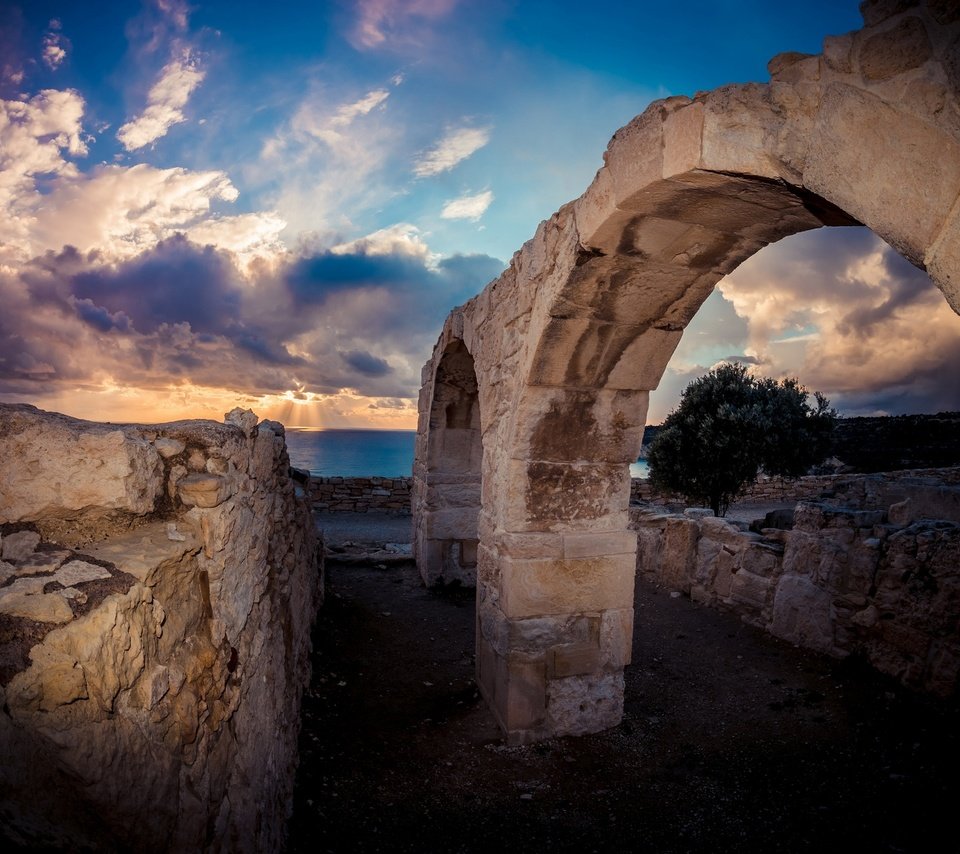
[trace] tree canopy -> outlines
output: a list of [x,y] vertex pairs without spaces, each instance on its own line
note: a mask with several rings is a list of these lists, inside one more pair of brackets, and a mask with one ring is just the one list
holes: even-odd
[[669,415],[651,445],[647,459],[651,483],[655,488],[684,495],[687,499],[711,507],[715,515],[725,515],[730,504],[760,473],[794,479],[825,458],[838,415],[823,395],[816,391],[813,404],[808,403],[809,392],[794,379],[775,380],[750,376],[745,365],[734,363],[721,365],[693,382],[683,391],[679,406]]

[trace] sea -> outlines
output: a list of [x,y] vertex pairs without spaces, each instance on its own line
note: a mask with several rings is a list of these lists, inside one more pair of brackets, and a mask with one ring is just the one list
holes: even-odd
[[[286,438],[291,464],[295,467],[309,470],[313,476],[332,476],[355,477],[371,476],[392,477],[409,476],[412,471],[416,431],[353,429],[335,429],[317,430],[298,428],[286,428]],[[641,460],[630,467],[632,477],[646,478],[647,474],[647,463]]]

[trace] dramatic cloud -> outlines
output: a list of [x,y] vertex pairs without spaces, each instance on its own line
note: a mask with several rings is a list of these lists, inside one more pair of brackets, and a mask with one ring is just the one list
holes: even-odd
[[475,195],[464,196],[446,203],[441,212],[441,217],[445,219],[467,219],[475,221],[479,220],[493,201],[494,197],[493,193],[488,190]]
[[850,412],[871,395],[900,400],[891,412],[923,411],[956,405],[956,390],[952,381],[960,369],[960,320],[924,272],[911,265],[867,229],[828,229],[797,235],[757,254],[721,282],[718,288],[748,325],[746,355],[755,357],[763,374],[796,374],[806,386],[821,390]]
[[349,35],[350,42],[358,49],[368,49],[381,47],[390,42],[408,43],[417,41],[416,34],[418,25],[436,20],[446,15],[456,4],[457,0],[359,0],[356,5],[357,15],[356,23]]
[[164,136],[173,125],[186,121],[183,111],[192,93],[204,79],[204,72],[199,69],[196,60],[188,50],[183,50],[179,56],[169,62],[162,70],[159,78],[149,92],[145,111],[138,117],[122,126],[117,133],[117,138],[127,151],[133,151],[144,147]]
[[85,254],[73,248],[32,259],[16,273],[0,274],[0,299],[5,307],[0,323],[0,397],[18,393],[41,399],[75,387],[156,389],[178,384],[197,389],[230,387],[234,393],[253,396],[296,394],[298,400],[343,395],[357,399],[355,407],[366,407],[370,399],[412,398],[419,385],[419,372],[445,314],[455,305],[470,297],[503,268],[501,262],[486,256],[458,256],[438,261],[409,225],[301,258],[243,271],[232,253],[198,245],[181,235],[168,238],[124,261],[105,266],[97,253]]
[[490,128],[460,128],[448,130],[437,144],[418,158],[414,166],[413,172],[418,177],[429,177],[448,171],[486,145],[490,138]]

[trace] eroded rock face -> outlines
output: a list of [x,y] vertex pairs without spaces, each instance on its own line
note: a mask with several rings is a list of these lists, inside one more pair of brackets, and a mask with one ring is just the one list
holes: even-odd
[[[0,792],[7,832],[30,845],[139,851],[196,850],[269,851],[281,848],[295,771],[300,695],[308,677],[309,630],[322,588],[317,550],[307,500],[290,479],[282,426],[236,410],[227,423],[189,422],[152,426],[103,427],[22,406],[0,406],[0,481],[2,485],[0,599],[0,749]],[[38,489],[33,477],[49,479]]]

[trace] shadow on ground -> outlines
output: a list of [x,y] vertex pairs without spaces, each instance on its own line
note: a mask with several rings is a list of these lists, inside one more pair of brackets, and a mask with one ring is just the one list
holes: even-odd
[[620,727],[594,736],[554,739],[529,747],[507,748],[473,684],[474,611],[472,590],[425,591],[412,564],[386,569],[329,564],[327,600],[315,627],[314,679],[305,700],[300,763],[289,851],[467,852],[500,850],[605,851],[611,846],[655,852],[864,850],[885,851],[945,850],[939,839],[953,840],[957,797],[957,705],[916,696],[853,662],[841,663],[785,645],[729,616],[638,584],[633,664],[626,671],[625,717]]

